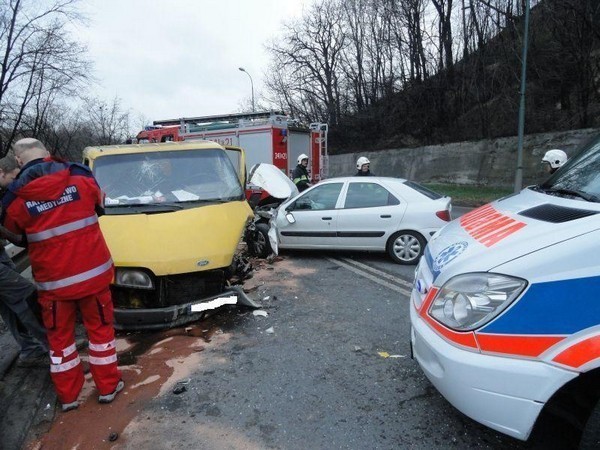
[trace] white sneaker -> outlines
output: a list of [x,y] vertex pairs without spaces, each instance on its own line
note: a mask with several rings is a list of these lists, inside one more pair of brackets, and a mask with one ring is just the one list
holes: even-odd
[[67,412],[78,408],[78,403],[79,402],[75,401],[70,403],[61,404],[61,408],[62,412]]
[[119,393],[124,388],[124,384],[123,380],[119,380],[119,381],[115,389],[112,393],[104,395],[100,395],[98,398],[98,402],[101,403],[111,403],[115,398],[118,392]]

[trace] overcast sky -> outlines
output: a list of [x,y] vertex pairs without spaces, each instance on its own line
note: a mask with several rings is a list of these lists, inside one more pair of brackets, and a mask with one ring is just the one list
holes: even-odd
[[279,35],[284,21],[299,17],[310,2],[306,0],[83,0],[81,8],[90,22],[74,30],[75,37],[88,46],[90,59],[94,62],[94,74],[100,84],[92,89],[94,94],[108,101],[117,96],[122,100],[123,107],[131,109],[133,125],[139,125],[141,115],[149,121],[190,116],[227,114],[239,111],[243,104],[250,104],[251,86],[249,76],[237,69],[242,65],[252,77],[256,98],[263,87],[262,81],[269,59],[264,45]]

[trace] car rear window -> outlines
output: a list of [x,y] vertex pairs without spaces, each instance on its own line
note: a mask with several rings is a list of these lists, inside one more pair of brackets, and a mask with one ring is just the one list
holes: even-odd
[[405,181],[404,183],[405,185],[413,189],[429,198],[433,200],[436,200],[443,197],[443,196],[417,183],[412,181]]

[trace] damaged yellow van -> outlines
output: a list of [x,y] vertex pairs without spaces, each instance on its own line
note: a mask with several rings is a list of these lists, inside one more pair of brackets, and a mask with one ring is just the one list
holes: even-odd
[[100,218],[100,225],[111,252],[116,270],[112,290],[115,307],[115,328],[120,329],[156,329],[180,325],[200,318],[204,311],[228,304],[256,305],[238,288],[226,286],[236,251],[247,222],[254,215],[244,196],[245,162],[243,149],[223,146],[210,141],[196,141],[153,144],[86,147],[83,154],[84,163],[90,167],[105,195],[105,212]]

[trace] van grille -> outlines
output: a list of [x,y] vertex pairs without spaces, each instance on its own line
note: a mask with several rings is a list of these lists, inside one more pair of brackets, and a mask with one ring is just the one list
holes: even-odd
[[200,272],[166,276],[161,279],[164,290],[166,303],[168,305],[178,305],[198,301],[204,298],[216,295],[223,291],[225,278],[222,270],[212,270],[214,271]]
[[115,307],[125,309],[158,308],[196,302],[205,298],[217,295],[223,291],[225,284],[225,275],[223,269],[159,277],[157,289],[150,290],[126,288],[119,286],[111,285],[113,300]]
[[551,223],[561,223],[571,221],[597,214],[599,213],[597,211],[593,211],[581,209],[564,207],[551,204],[544,204],[522,211],[519,214],[523,216]]

